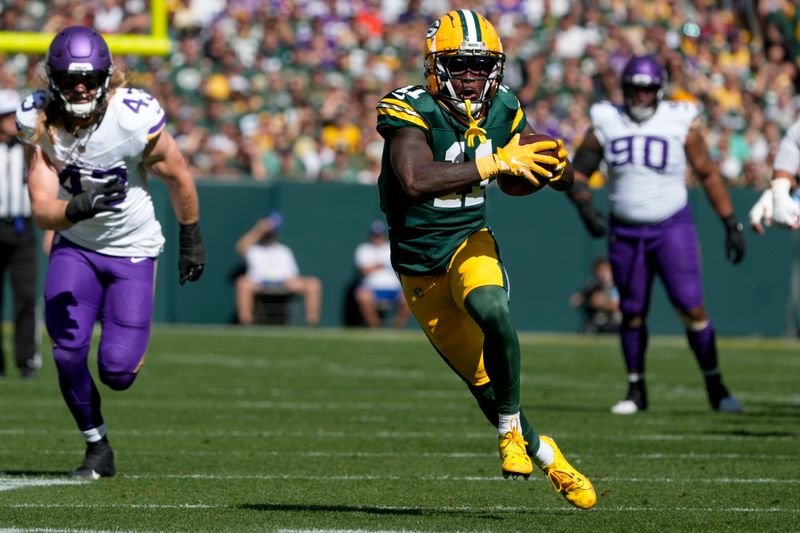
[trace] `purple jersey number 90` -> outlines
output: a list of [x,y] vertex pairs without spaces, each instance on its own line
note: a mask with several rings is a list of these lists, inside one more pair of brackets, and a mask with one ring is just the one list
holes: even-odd
[[[667,168],[669,142],[663,138],[651,136],[627,136],[612,140],[609,149],[609,163],[615,167],[631,164],[642,165],[655,171],[660,172]],[[643,157],[641,161],[635,160],[640,153]]]

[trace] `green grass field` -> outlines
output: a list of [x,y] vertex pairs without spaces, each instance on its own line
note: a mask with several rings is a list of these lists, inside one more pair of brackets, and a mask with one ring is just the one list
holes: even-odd
[[648,370],[651,411],[635,417],[612,416],[607,409],[625,394],[624,373],[615,337],[523,335],[523,406],[540,433],[552,435],[573,464],[594,480],[600,503],[591,512],[572,509],[538,472],[527,481],[501,478],[494,433],[457,377],[447,368],[419,332],[360,331],[157,326],[146,363],[132,389],[120,394],[103,387],[104,411],[117,460],[118,476],[91,483],[73,483],[66,476],[82,459],[84,445],[61,398],[49,353],[40,379],[26,383],[13,374],[0,381],[0,530],[25,531],[424,531],[800,531],[800,343],[784,340],[720,339],[722,366],[729,386],[745,406],[745,415],[723,415],[709,411],[697,366],[682,338],[652,338]]

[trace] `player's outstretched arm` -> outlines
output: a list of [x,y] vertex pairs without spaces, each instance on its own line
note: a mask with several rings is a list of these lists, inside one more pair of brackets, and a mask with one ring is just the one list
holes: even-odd
[[179,243],[179,280],[181,284],[199,279],[202,274],[206,260],[206,253],[199,225],[199,204],[196,187],[188,167],[173,137],[167,131],[162,131],[146,148],[144,161],[147,169],[165,182],[172,205],[180,226]]
[[583,141],[576,151],[570,168],[574,174],[572,185],[567,194],[568,198],[574,203],[587,230],[593,237],[598,238],[604,236],[607,232],[604,214],[596,208],[592,202],[592,194],[588,184],[588,178],[598,169],[603,157],[603,149],[591,128],[584,137]]
[[704,139],[698,128],[694,127],[688,132],[685,142],[685,152],[689,163],[701,184],[712,206],[720,217],[726,230],[725,248],[727,257],[732,263],[737,264],[741,262],[745,255],[746,245],[742,224],[737,219],[725,184],[719,172],[716,164],[711,157]]
[[765,227],[769,227],[772,223],[773,215],[773,194],[771,189],[766,189],[751,208],[748,214],[748,219],[751,229],[761,236],[765,233]]
[[173,137],[167,131],[163,131],[146,147],[144,162],[146,168],[153,174],[165,182],[174,211],[179,223],[184,224],[196,223],[199,219],[199,205],[196,188],[188,166]]
[[773,219],[775,223],[783,227],[791,229],[796,229],[800,228],[800,206],[791,196],[791,191],[795,188],[796,184],[793,175],[788,172],[775,169],[771,184],[771,188],[773,203]]

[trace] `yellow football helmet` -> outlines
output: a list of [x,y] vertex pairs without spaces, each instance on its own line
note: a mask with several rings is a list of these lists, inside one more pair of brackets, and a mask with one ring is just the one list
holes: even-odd
[[491,23],[481,15],[471,10],[461,9],[447,13],[435,21],[428,30],[425,43],[425,73],[427,90],[449,107],[466,116],[468,112],[464,99],[454,89],[451,80],[472,80],[481,79],[485,81],[482,93],[471,100],[472,113],[477,119],[484,114],[502,81],[504,65],[506,57],[499,36]]

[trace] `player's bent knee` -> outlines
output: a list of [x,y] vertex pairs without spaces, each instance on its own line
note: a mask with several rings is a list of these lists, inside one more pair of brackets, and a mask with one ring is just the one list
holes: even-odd
[[58,344],[53,347],[53,356],[56,367],[61,372],[71,373],[82,367],[86,367],[88,354],[90,347],[89,345],[74,347],[65,346]]
[[481,327],[492,326],[499,326],[506,323],[510,323],[510,312],[507,297],[503,288],[494,286],[484,286],[473,290],[466,298],[465,304],[468,309],[470,314]]
[[676,308],[676,312],[679,318],[682,322],[687,330],[692,331],[701,331],[708,327],[709,323],[708,317],[707,317],[703,308],[693,309],[694,310],[684,311]]
[[687,330],[692,331],[701,331],[707,328],[709,324],[709,320],[696,320],[686,316],[680,316]]
[[113,390],[120,391],[128,389],[134,382],[138,374],[133,372],[100,372],[100,381]]
[[623,327],[633,329],[642,327],[644,323],[644,318],[640,315],[624,315],[622,323]]

